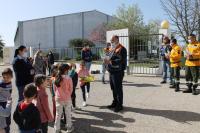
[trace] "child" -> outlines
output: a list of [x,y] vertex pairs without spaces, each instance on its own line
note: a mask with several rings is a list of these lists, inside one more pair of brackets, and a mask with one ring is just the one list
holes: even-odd
[[[12,87],[12,80],[11,82],[13,75],[13,73],[11,69],[10,68],[6,68],[2,73],[3,80],[1,81],[0,82],[0,106],[4,108],[6,108],[7,103],[7,99],[11,97]],[[10,130],[11,118],[9,115],[6,119],[6,121],[7,127],[5,129],[6,133],[10,133]]]
[[72,124],[71,115],[71,97],[73,86],[71,78],[68,76],[66,76],[68,72],[69,68],[69,65],[65,64],[61,64],[59,67],[59,71],[56,77],[54,87],[55,94],[56,108],[56,116],[54,128],[55,128],[56,133],[59,133],[60,131],[60,126],[61,116],[64,108],[67,121],[66,127],[67,129],[67,133],[68,133],[72,132],[74,128],[73,128]]
[[68,75],[72,78],[73,85],[73,89],[71,97],[72,101],[73,108],[75,109],[76,107],[76,93],[75,92],[78,81],[78,75],[76,71],[76,65],[72,63],[70,65],[70,70]]
[[[78,73],[78,77],[81,78],[80,81],[80,86],[82,90],[83,100],[83,107],[87,106],[86,105],[86,97],[89,98],[90,84],[89,82],[86,82],[82,79],[84,78],[88,76],[89,76],[89,71],[86,69],[85,64],[83,61],[80,65],[80,69]],[[87,87],[87,91],[85,94],[85,87]]]
[[37,97],[36,105],[40,113],[41,121],[41,128],[43,133],[47,133],[48,131],[48,122],[52,122],[53,121],[53,117],[50,111],[48,99],[48,94],[47,96],[46,90],[48,83],[45,75],[39,74],[37,75],[36,75],[34,80],[37,87],[38,96]]
[[53,110],[54,122],[55,120],[56,112],[55,97],[54,86],[55,78],[57,74],[58,70],[58,65],[56,65],[52,67],[51,71],[50,86],[50,91],[52,95]]
[[21,133],[39,133],[40,131],[39,129],[41,124],[40,115],[39,111],[32,102],[33,100],[37,95],[37,89],[35,85],[33,84],[29,84],[25,86],[23,94],[24,96],[24,101],[20,102],[17,106],[15,112],[14,110],[13,118],[17,125],[18,125],[20,132]]

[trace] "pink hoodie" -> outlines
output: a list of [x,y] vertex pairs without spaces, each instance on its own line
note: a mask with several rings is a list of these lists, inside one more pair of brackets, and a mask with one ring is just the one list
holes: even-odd
[[[86,69],[80,69],[78,72],[78,77],[80,78],[89,76],[89,71]],[[82,86],[86,83],[84,81],[80,80],[80,86]]]
[[73,85],[72,80],[69,76],[63,75],[62,74],[63,79],[60,84],[60,87],[58,87],[55,85],[54,84],[55,98],[56,102],[57,100],[61,102],[66,102],[70,100],[71,100],[71,94],[73,89]]

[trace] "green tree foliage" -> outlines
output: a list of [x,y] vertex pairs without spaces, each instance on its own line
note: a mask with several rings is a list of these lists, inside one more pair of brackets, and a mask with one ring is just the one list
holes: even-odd
[[73,39],[69,41],[69,46],[72,47],[82,48],[87,45],[91,46],[89,47],[94,47],[95,45],[93,42],[87,39],[83,39],[78,38],[74,39]]
[[133,4],[128,6],[125,6],[125,4],[121,4],[123,5],[119,6],[116,12],[116,15],[113,16],[116,18],[113,22],[108,25],[109,29],[117,29],[128,28],[130,33],[133,34],[140,34],[147,33],[148,28],[145,25],[143,19],[143,14],[141,10],[140,9],[137,4]]

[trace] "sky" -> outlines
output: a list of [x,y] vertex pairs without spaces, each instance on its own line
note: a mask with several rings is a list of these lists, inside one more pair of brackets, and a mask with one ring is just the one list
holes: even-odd
[[7,47],[8,46],[13,46],[14,44],[14,37],[16,32],[17,24],[18,21],[29,20],[39,18],[59,15],[84,11],[94,10],[95,9],[110,15],[114,15],[116,11],[117,8],[122,4],[128,5],[133,4],[138,4],[139,7],[143,13],[145,23],[152,19],[158,19],[163,20],[167,17],[161,7],[159,0],[0,0],[1,7],[0,10],[0,35],[4,41]]

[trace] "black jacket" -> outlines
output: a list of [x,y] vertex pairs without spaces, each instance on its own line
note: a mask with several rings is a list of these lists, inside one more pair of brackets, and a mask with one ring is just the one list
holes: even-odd
[[111,64],[110,65],[109,63],[107,68],[110,73],[113,73],[123,71],[126,69],[127,65],[127,51],[125,47],[124,48],[121,44],[118,46],[117,47],[110,60],[111,60]]
[[17,106],[15,112],[14,110],[13,118],[17,125],[18,125],[20,130],[32,130],[36,129],[36,130],[40,128],[41,124],[40,114],[37,108],[34,104],[31,103],[26,109],[22,110],[20,108],[20,104],[21,104],[20,102]]
[[89,50],[83,49],[81,53],[81,59],[86,62],[91,62],[92,60],[92,53],[90,49]]
[[18,58],[20,57],[15,57],[13,63],[13,69],[15,73],[16,79],[16,85],[19,86],[24,86],[32,82],[33,82],[33,76],[35,75],[31,75],[31,70],[34,70],[34,68],[33,68],[31,63],[27,60],[27,61],[24,59]]
[[49,53],[48,56],[48,63],[49,67],[50,65],[54,64],[54,57],[53,53]]

